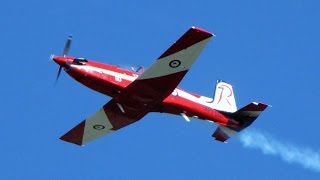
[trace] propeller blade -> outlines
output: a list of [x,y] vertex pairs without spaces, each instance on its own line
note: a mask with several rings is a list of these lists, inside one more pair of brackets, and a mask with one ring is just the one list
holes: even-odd
[[55,83],[56,84],[60,76],[62,68],[62,66],[60,66],[58,72]]
[[70,34],[69,36],[66,43],[63,53],[64,58],[66,56],[67,56],[70,49],[72,38],[72,37]]
[[[70,48],[72,40],[72,35],[69,35],[69,36],[65,45],[63,52],[63,56],[66,57],[68,55]],[[56,79],[55,84],[56,84],[60,76],[62,68],[64,67],[60,65]],[[53,55],[49,58],[53,59],[54,57],[54,55]]]

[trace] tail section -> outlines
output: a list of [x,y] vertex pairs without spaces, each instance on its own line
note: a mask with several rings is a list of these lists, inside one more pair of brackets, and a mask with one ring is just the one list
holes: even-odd
[[251,125],[258,117],[268,106],[267,104],[253,102],[242,108],[233,114],[232,115],[236,120],[237,121],[242,125],[242,129],[241,130]]
[[234,125],[230,124],[230,126],[225,126],[219,125],[219,126],[213,134],[212,137],[219,141],[224,142],[231,137],[237,133],[251,125],[258,117],[261,113],[261,112],[265,110],[268,106],[267,104],[253,102],[233,113],[229,113],[228,116],[232,119],[231,123],[235,124]]
[[237,133],[237,131],[231,129],[225,126],[219,125],[215,132],[214,132],[212,136],[215,140],[219,141],[224,142]]
[[214,99],[212,103],[212,107],[215,109],[220,111],[232,113],[237,111],[237,108],[234,94],[233,90],[232,85],[229,84],[220,80],[218,80],[216,86],[215,92]]

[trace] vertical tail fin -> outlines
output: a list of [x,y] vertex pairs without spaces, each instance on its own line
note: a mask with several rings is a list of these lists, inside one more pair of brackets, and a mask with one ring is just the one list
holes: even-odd
[[212,103],[212,107],[217,110],[227,112],[236,112],[237,110],[237,108],[234,94],[233,90],[232,85],[220,80],[218,80],[216,86],[215,92],[214,99]]

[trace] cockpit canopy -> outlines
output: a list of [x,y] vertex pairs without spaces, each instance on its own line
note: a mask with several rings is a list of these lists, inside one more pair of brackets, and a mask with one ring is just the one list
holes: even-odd
[[122,65],[118,65],[118,68],[131,71],[137,73],[141,74],[142,73],[144,72],[144,67],[142,66],[136,66]]
[[[126,70],[136,73],[140,74],[144,72],[144,67],[142,66],[138,66],[122,65],[117,65],[116,64],[117,68]],[[83,58],[75,58],[72,62],[72,64],[79,65],[86,65],[88,61],[87,59]]]
[[72,63],[73,64],[80,65],[84,65],[89,61],[84,58],[75,58]]

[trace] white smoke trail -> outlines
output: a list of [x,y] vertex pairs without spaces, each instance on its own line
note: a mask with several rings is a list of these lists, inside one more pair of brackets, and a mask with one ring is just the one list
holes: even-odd
[[261,150],[263,154],[269,155],[278,156],[286,162],[291,163],[295,163],[300,165],[307,169],[312,170],[316,172],[320,172],[320,153],[306,147],[301,147],[288,143],[280,142],[280,141],[265,133],[262,133],[256,130],[247,130],[239,134],[241,143],[242,142],[243,146],[247,148],[251,148]]

